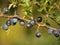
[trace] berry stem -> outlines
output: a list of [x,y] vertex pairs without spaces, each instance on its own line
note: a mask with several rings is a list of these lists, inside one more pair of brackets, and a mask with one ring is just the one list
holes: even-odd
[[43,27],[49,28],[54,30],[58,30],[57,29],[46,25]]

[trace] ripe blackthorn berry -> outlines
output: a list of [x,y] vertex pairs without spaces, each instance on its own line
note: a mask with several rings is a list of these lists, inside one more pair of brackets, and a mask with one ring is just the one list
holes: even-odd
[[57,31],[59,31],[59,35],[60,33],[60,28],[58,28]]
[[59,32],[56,30],[54,30],[53,33],[55,37],[59,37]]
[[26,26],[28,28],[30,28],[32,25],[29,23],[27,23]]
[[41,37],[41,33],[40,32],[36,32],[36,37],[39,37],[37,38]]
[[11,20],[7,20],[6,23],[7,26],[10,26],[11,24]]
[[12,18],[11,20],[11,24],[14,25],[15,25],[18,20],[17,18]]
[[53,31],[54,30],[49,28],[48,31],[49,34],[52,34]]
[[2,26],[3,30],[8,30],[8,26],[5,24]]
[[42,17],[40,16],[38,17],[37,18],[37,22],[41,22],[42,21]]
[[59,33],[60,36],[60,28],[57,29],[57,30]]
[[20,20],[19,23],[22,25],[24,25],[25,21],[24,23],[24,20]]
[[35,24],[35,20],[31,20],[29,23],[32,25],[34,25]]
[[9,12],[8,8],[4,8],[3,11],[5,14]]

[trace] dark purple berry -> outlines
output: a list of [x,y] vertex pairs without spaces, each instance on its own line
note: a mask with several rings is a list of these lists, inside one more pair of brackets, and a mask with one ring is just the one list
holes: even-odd
[[53,33],[55,37],[59,37],[59,32],[56,30],[54,30]]
[[41,33],[40,32],[36,32],[36,37],[39,37],[37,38],[41,37]]
[[19,23],[22,25],[24,25],[25,21],[24,23],[24,20],[20,20]]
[[59,34],[55,34],[56,37],[59,37]]
[[35,24],[35,20],[31,20],[29,23],[32,25],[34,25]]
[[29,22],[27,25],[26,23],[26,27],[29,28],[32,26]]
[[12,18],[11,20],[11,24],[14,25],[17,23],[18,19],[16,18]]
[[6,23],[6,25],[10,26],[11,24],[11,20],[7,20]]
[[59,33],[60,35],[60,28],[57,29],[57,30]]
[[41,22],[42,21],[42,17],[38,16],[40,17],[37,17],[37,22]]

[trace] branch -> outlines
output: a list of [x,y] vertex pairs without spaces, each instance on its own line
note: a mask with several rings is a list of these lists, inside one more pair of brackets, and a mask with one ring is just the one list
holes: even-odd
[[[53,17],[48,14],[46,14],[46,17],[53,18]],[[57,21],[53,20],[55,23],[59,24]]]
[[[11,16],[3,14],[2,13],[1,11],[0,13],[0,17],[11,18],[15,17],[26,21],[29,22],[30,22],[30,20],[23,18],[16,16],[17,15]],[[37,32],[39,28],[39,27],[43,27],[50,28],[54,30],[56,30],[56,28],[51,27],[45,24],[43,24],[36,22],[37,27],[38,25]],[[32,15],[30,18],[33,19]],[[47,17],[49,17],[48,14]]]
[[54,3],[54,6],[56,6],[60,12],[60,8],[58,4]]

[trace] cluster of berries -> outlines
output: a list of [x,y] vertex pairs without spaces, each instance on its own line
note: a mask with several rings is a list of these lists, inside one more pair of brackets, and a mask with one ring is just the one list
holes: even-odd
[[[18,20],[20,25],[24,25],[25,24],[25,20],[18,18],[16,18],[19,17],[19,14],[16,14],[16,15],[17,17],[12,17],[12,18],[6,21],[6,23],[1,27],[5,30],[8,30],[8,27],[11,25],[16,25],[16,24]],[[35,21],[34,19],[29,21],[26,25],[27,28],[30,28],[36,24],[36,22],[42,22],[42,17],[40,16],[39,15]],[[54,30],[50,28],[49,27],[48,32],[49,34],[53,34],[54,36],[59,37],[60,35],[60,29]],[[38,39],[41,35],[41,33],[40,32],[36,32],[36,37],[38,37]],[[4,13],[8,13],[10,11],[6,8],[4,8]]]

